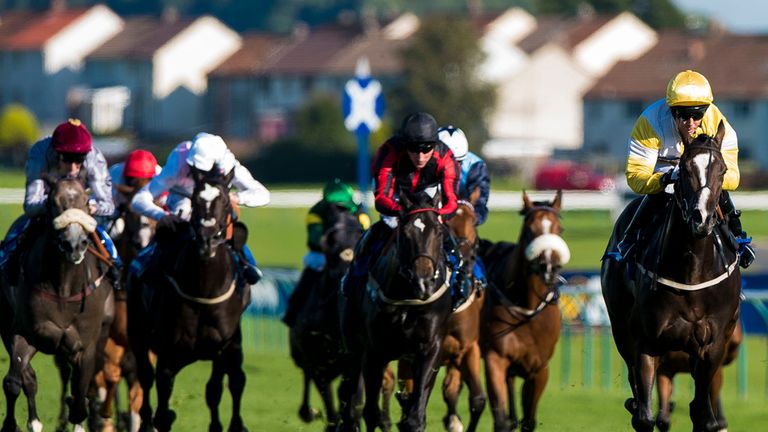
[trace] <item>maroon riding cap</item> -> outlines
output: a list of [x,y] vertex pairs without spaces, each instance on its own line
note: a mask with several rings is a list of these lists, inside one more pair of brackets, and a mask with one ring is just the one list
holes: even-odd
[[91,135],[85,126],[77,119],[70,119],[67,121],[57,126],[52,135],[52,146],[55,151],[59,153],[63,153],[86,154],[92,150],[92,139]]

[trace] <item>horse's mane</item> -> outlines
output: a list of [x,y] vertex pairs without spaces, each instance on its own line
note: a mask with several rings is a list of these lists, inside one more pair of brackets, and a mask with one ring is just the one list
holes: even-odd
[[535,208],[542,207],[552,208],[554,203],[553,201],[543,200],[545,201],[533,201],[532,203],[532,207],[528,208],[524,207],[519,212],[520,215],[526,215],[530,210]]

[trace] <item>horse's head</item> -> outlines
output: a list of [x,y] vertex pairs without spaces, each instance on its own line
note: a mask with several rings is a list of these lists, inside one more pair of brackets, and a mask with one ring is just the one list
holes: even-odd
[[225,175],[218,174],[218,167],[214,166],[208,173],[192,168],[192,175],[194,182],[194,187],[191,200],[192,209],[190,222],[198,245],[198,250],[201,256],[212,258],[216,255],[217,248],[227,241],[227,228],[232,222],[232,208],[229,195],[229,186],[234,175],[234,169]]
[[465,267],[471,271],[473,267],[478,243],[478,239],[476,226],[477,222],[477,217],[474,206],[479,198],[481,189],[477,188],[470,195],[469,200],[462,200],[458,201],[458,208],[454,216],[446,222],[457,243],[458,248],[463,258],[468,263]]
[[47,204],[47,213],[55,234],[55,242],[68,261],[77,264],[83,261],[89,242],[88,237],[96,228],[97,222],[88,212],[88,194],[85,187],[85,178],[83,174],[77,176],[52,177],[47,175],[43,177],[48,186],[49,192]]
[[525,191],[523,197],[524,206],[520,212],[525,217],[518,245],[525,247],[525,257],[529,264],[532,272],[539,275],[548,286],[558,282],[561,267],[570,260],[570,252],[567,245],[560,235],[563,230],[560,220],[559,212],[561,207],[561,191],[558,191],[553,201],[531,202]]
[[726,165],[721,152],[721,145],[725,130],[725,126],[721,120],[714,138],[703,134],[693,139],[684,140],[684,151],[680,159],[679,172],[679,178],[675,186],[675,200],[681,211],[682,218],[689,227],[692,234],[698,237],[706,237],[711,233],[717,220],[716,211],[726,169]]
[[417,288],[415,295],[419,298],[427,298],[439,288],[438,283],[444,281],[445,275],[440,274],[444,262],[443,251],[443,227],[436,207],[439,199],[438,195],[431,199],[423,193],[413,197],[401,192],[400,200],[403,210],[401,215],[397,234],[400,268],[400,273]]
[[335,210],[333,216],[334,224],[324,234],[321,240],[321,245],[326,258],[326,267],[331,277],[339,278],[345,273],[354,257],[354,249],[357,242],[362,235],[362,228],[356,216],[347,211]]
[[[128,247],[132,248],[134,252],[141,250],[149,244],[154,234],[156,224],[155,220],[139,214],[131,210],[127,204],[118,207],[119,218],[115,223],[120,224],[115,234],[119,235]],[[126,179],[126,184],[121,184],[116,186],[116,190],[123,198],[123,202],[130,203],[135,193],[148,183],[152,179],[146,178],[135,178],[131,177]]]

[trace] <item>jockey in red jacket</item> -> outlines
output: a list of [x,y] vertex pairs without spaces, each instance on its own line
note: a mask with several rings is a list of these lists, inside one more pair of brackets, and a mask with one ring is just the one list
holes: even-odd
[[[360,287],[366,283],[369,264],[374,261],[384,241],[397,225],[400,212],[402,208],[398,201],[400,191],[412,194],[421,192],[430,195],[441,194],[441,206],[437,212],[444,218],[450,218],[457,209],[457,190],[460,170],[456,161],[449,147],[438,139],[438,128],[435,120],[429,113],[417,112],[406,117],[399,132],[383,144],[378,150],[373,163],[375,208],[382,214],[382,220],[375,222],[361,240],[356,254],[344,284],[344,293],[360,292]],[[454,294],[454,304],[462,302],[462,293],[458,292]]]

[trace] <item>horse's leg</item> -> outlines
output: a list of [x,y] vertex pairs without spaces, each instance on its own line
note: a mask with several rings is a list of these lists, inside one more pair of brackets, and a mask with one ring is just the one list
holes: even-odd
[[75,355],[72,381],[72,396],[68,418],[70,423],[75,424],[74,428],[75,432],[84,431],[82,424],[87,418],[88,414],[87,405],[87,393],[95,373],[97,344],[93,343]]
[[424,431],[426,424],[426,405],[434,383],[439,367],[439,359],[442,340],[435,338],[424,350],[418,351],[411,365],[414,375],[414,389],[409,398],[408,410],[405,414],[404,418],[399,424],[401,431]]
[[363,397],[361,365],[359,359],[354,358],[353,354],[349,363],[342,376],[341,382],[338,389],[338,396],[340,403],[340,407],[339,411],[341,423],[337,429],[339,432],[356,431],[360,431],[360,415],[358,407]]
[[410,361],[402,359],[397,362],[398,373],[397,371],[398,391],[396,395],[402,411],[406,411],[408,406],[408,397],[412,394],[414,385],[413,378],[413,373],[411,367]]
[[213,360],[211,375],[206,385],[206,403],[210,412],[209,432],[221,432],[223,428],[220,418],[218,408],[223,392],[223,381],[225,372],[224,359],[220,356]]
[[325,376],[316,376],[314,379],[315,385],[320,395],[326,410],[326,430],[333,431],[338,423],[338,412],[335,410],[333,396],[330,380]]
[[666,372],[659,370],[657,373],[656,381],[658,398],[658,413],[656,417],[656,425],[661,432],[665,432],[669,431],[671,423],[670,416],[671,412],[670,407],[670,402],[673,385],[673,376]]
[[392,396],[394,393],[395,383],[396,385],[394,373],[391,367],[387,364],[382,381],[382,393],[381,397],[382,403],[382,418],[383,428],[387,430],[391,429],[392,424],[390,410]]
[[68,426],[68,402],[70,398],[67,391],[72,373],[72,368],[68,361],[61,356],[57,355],[54,358],[54,362],[58,370],[61,384],[60,405],[58,420],[56,431],[63,432],[67,430]]
[[549,379],[549,371],[548,366],[544,366],[539,372],[525,380],[522,389],[522,399],[523,417],[521,423],[521,431],[526,432],[533,431],[537,425],[536,420],[536,415],[538,403]]
[[9,370],[3,381],[3,388],[6,399],[6,416],[1,431],[4,432],[15,432],[20,430],[17,425],[15,415],[15,404],[18,397],[22,390],[23,384],[23,371],[30,367],[30,362],[36,351],[36,348],[30,345],[23,336],[14,335],[11,344]]
[[104,351],[105,357],[104,365],[102,369],[106,393],[99,413],[104,423],[104,430],[110,430],[113,416],[113,407],[119,384],[121,377],[121,363],[125,350],[123,346],[116,344],[112,338],[108,339]]
[[387,361],[381,360],[384,357],[380,354],[369,351],[364,354],[363,371],[365,390],[365,402],[363,410],[363,416],[368,431],[374,431],[377,427],[381,427],[382,423],[381,411],[379,405],[379,397],[382,385],[382,379],[387,365]]
[[158,432],[169,432],[176,417],[175,411],[171,410],[169,405],[174,383],[175,377],[178,373],[188,362],[184,362],[174,353],[166,353],[166,356],[158,356],[156,368],[156,388],[158,401],[153,424]]
[[517,403],[516,394],[515,376],[512,371],[508,369],[507,371],[506,384],[508,403],[508,413],[509,423],[512,430],[517,429],[520,424],[519,419],[517,413]]
[[228,381],[228,385],[232,401],[232,414],[229,428],[229,432],[234,432],[247,431],[241,416],[241,409],[242,395],[244,391],[246,383],[246,375],[242,367],[243,361],[243,354],[241,342],[242,336],[241,329],[239,325],[233,341],[229,345],[227,349],[223,354]]
[[476,429],[485,406],[486,400],[483,389],[481,377],[481,372],[482,368],[481,361],[481,353],[477,341],[470,346],[469,350],[465,354],[462,363],[462,376],[467,384],[469,391],[469,396],[470,420],[467,430],[469,432],[474,432]]
[[509,362],[506,357],[502,357],[496,351],[488,351],[485,355],[486,368],[485,369],[487,390],[494,421],[494,432],[507,432],[513,430],[507,416],[507,403],[508,399],[506,375]]
[[658,363],[658,358],[642,352],[639,352],[636,364],[635,374],[636,396],[635,400],[637,405],[632,421],[633,428],[637,431],[653,432],[654,424],[652,405],[652,393],[655,373]]
[[720,394],[723,382],[723,367],[719,366],[712,380],[712,385],[710,395],[710,399],[719,428],[718,430],[723,430],[727,429],[727,422],[723,412]]
[[22,373],[23,386],[22,389],[27,399],[28,411],[28,419],[27,424],[28,430],[35,432],[41,432],[43,426],[38,416],[36,404],[36,396],[38,387],[36,374],[30,363],[26,369]]
[[446,430],[450,432],[455,432],[463,430],[461,420],[457,413],[456,409],[459,393],[461,389],[461,373],[458,367],[450,360],[447,366],[442,388],[443,394],[443,398],[446,404],[448,410],[443,419],[443,423]]
[[694,431],[701,431],[710,432],[719,430],[712,406],[710,396],[713,387],[712,383],[717,370],[721,365],[723,354],[723,344],[721,343],[719,347],[713,344],[709,351],[709,355],[705,359],[699,358],[692,361],[692,369],[691,373],[695,384],[695,388],[694,397],[690,404],[690,417],[692,421]]
[[137,373],[143,396],[139,411],[140,421],[140,430],[147,431],[152,431],[152,408],[150,402],[150,392],[153,386],[155,377],[153,368],[149,358],[149,352],[148,348],[136,350],[136,345],[131,344],[136,359]]
[[300,419],[306,423],[310,423],[317,418],[319,414],[316,410],[312,409],[309,402],[311,389],[311,378],[306,369],[302,369],[303,378],[303,383],[302,402],[299,411],[299,415]]

